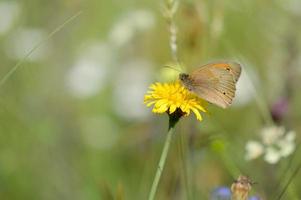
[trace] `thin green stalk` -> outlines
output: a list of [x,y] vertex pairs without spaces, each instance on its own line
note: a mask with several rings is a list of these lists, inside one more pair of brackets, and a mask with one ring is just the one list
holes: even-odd
[[8,73],[3,76],[0,81],[0,87],[4,85],[4,84],[11,76],[24,62],[29,57],[46,42],[54,35],[62,29],[69,23],[73,21],[75,19],[80,15],[81,15],[82,11],[80,11],[76,13],[76,14],[72,16],[56,28],[51,32],[50,32],[46,38],[40,41],[30,50],[28,52],[16,65],[11,68]]
[[288,181],[282,190],[280,194],[276,199],[279,200],[281,200],[283,196],[287,190],[290,185],[291,183],[292,185],[293,180],[297,175],[301,168],[301,162],[300,162],[297,167],[294,171],[290,177]]
[[236,165],[231,158],[231,157],[227,151],[225,152],[221,152],[220,155],[226,168],[233,178],[237,176],[237,174],[241,174],[241,171],[240,170]]
[[294,153],[289,160],[287,165],[286,165],[284,170],[281,171],[283,171],[280,176],[280,179],[279,177],[277,182],[276,180],[276,184],[274,188],[276,190],[274,191],[279,191],[281,186],[282,186],[285,181],[286,177],[290,176],[289,175],[289,172],[291,172],[291,168],[293,165],[294,161],[298,154],[298,151],[301,146],[301,143],[299,143],[296,145],[296,149]]
[[160,179],[163,169],[165,165],[165,164],[169,149],[172,140],[172,136],[173,136],[175,131],[174,130],[174,126],[170,126],[165,142],[162,153],[160,159],[155,176],[149,195],[149,200],[153,200],[155,196]]
[[[165,142],[155,176],[149,195],[149,200],[153,200],[155,196],[157,189],[166,160],[170,145],[172,140],[172,136],[174,135],[174,128],[176,124],[181,117],[183,113],[177,111],[172,114],[169,115],[169,127]],[[178,0],[167,0],[166,2],[166,6],[164,14],[167,19],[167,22],[169,26],[170,36],[170,47],[173,60],[177,63],[178,63],[177,50],[177,30],[176,26],[174,22],[174,16],[177,10],[178,6]]]

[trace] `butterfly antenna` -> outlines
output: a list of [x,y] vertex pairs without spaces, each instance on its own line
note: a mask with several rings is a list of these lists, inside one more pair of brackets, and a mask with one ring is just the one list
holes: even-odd
[[166,65],[162,67],[167,68],[180,72],[182,71],[174,67],[167,65]]

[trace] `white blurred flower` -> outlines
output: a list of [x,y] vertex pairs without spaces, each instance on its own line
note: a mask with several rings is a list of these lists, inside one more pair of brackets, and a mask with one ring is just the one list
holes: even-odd
[[71,93],[75,96],[78,97],[82,98],[91,96],[97,93],[100,88],[104,75],[103,68],[99,68],[97,63],[94,62],[89,60],[80,60],[71,70],[69,74],[68,73],[68,78],[67,83]]
[[265,151],[265,153],[264,160],[269,163],[271,164],[275,164],[280,160],[281,156],[279,152],[276,148],[272,147],[267,147]]
[[[36,28],[22,28],[20,29],[15,31],[15,32],[11,34],[6,43],[5,51],[6,51],[7,56],[13,59],[20,59],[24,58],[25,55],[33,49],[35,45],[41,41],[46,38],[46,34],[44,30]],[[39,61],[45,58],[49,50],[49,44],[45,44],[35,51],[29,56],[27,60],[30,61]]]
[[245,158],[246,160],[250,160],[255,159],[262,155],[264,151],[264,148],[262,144],[256,141],[248,141],[246,145],[246,154]]
[[293,131],[285,132],[285,127],[271,126],[270,127],[266,127],[262,129],[261,134],[262,143],[255,141],[251,141],[247,142],[246,147],[246,157],[245,155],[246,160],[250,160],[255,159],[261,155],[264,154],[264,160],[269,163],[272,164],[276,164],[280,159],[288,156],[291,155],[294,151],[296,147],[295,142],[295,136],[297,134]]
[[155,22],[155,18],[153,14],[149,11],[145,10],[135,10],[137,11],[132,11],[123,16],[122,17],[113,27],[109,36],[112,43],[117,46],[122,46],[126,44],[132,40],[137,32],[145,31],[148,30],[154,26]]
[[285,9],[293,14],[297,16],[300,16],[301,8],[301,4],[300,0],[288,0],[286,1],[279,1],[282,5],[284,8]]
[[147,110],[143,104],[144,91],[148,88],[148,86],[151,81],[151,65],[148,61],[144,60],[135,60],[137,61],[132,61],[124,65],[122,69],[120,69],[116,75],[116,79],[114,91],[114,101],[116,112],[122,117],[129,119],[142,120],[146,118],[148,114]]
[[80,54],[78,59],[70,70],[67,75],[67,86],[71,94],[76,97],[81,98],[86,98],[97,94],[104,86],[106,81],[108,70],[112,64],[112,60],[113,56],[110,46],[104,43],[100,43],[95,41],[87,44],[80,50]]
[[11,29],[20,13],[20,7],[18,2],[14,1],[1,1],[0,4],[0,35],[4,34]]
[[264,127],[261,132],[262,142],[266,145],[272,145],[278,141],[285,133],[285,131],[284,127],[271,126],[269,127]]
[[149,12],[151,11],[143,10],[137,10],[130,13],[129,17],[134,23],[137,30],[139,30],[143,31],[148,30],[153,27],[155,23],[155,19],[153,13]]
[[292,154],[296,147],[295,143],[294,142],[296,134],[294,131],[291,131],[287,133],[283,139],[284,140],[280,140],[277,142],[277,146],[281,147],[280,148],[280,152],[281,156],[285,157],[291,154]]

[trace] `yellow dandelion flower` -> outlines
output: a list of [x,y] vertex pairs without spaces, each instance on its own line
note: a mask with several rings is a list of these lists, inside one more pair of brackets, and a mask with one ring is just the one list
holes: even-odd
[[201,117],[200,111],[207,112],[206,107],[205,109],[206,102],[188,90],[184,87],[178,81],[171,83],[155,83],[149,86],[149,90],[150,89],[144,97],[144,103],[149,107],[153,105],[152,112],[157,113],[164,113],[173,114],[176,110],[181,111],[183,115],[188,116],[191,112],[191,111],[195,114],[196,118],[200,121],[202,120],[202,115]]

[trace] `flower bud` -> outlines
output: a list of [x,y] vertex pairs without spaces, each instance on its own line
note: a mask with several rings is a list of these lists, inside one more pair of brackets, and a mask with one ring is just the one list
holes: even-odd
[[240,175],[238,179],[235,181],[234,182],[231,187],[232,196],[232,200],[247,200],[248,198],[249,190],[250,192],[252,183],[248,177]]

